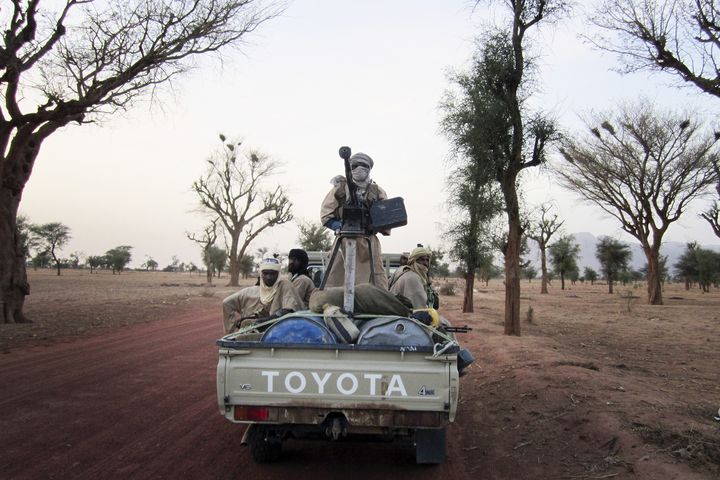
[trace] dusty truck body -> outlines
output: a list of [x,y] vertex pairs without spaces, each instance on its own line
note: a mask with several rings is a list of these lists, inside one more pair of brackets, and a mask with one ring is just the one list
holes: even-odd
[[[458,346],[454,341],[431,344],[420,345],[363,345],[363,334],[356,344],[334,343],[331,330],[327,329],[328,343],[302,343],[291,338],[283,342],[264,334],[262,339],[252,335],[230,334],[218,340],[217,394],[220,413],[231,422],[251,425],[244,439],[251,449],[252,456],[259,462],[272,461],[280,455],[282,442],[291,439],[320,439],[340,441],[360,437],[379,441],[408,440],[414,444],[417,463],[441,463],[445,456],[447,425],[454,420],[458,398]],[[388,318],[384,322],[393,328],[407,332],[425,327],[414,319],[400,317]],[[321,331],[323,317],[308,311],[287,315],[284,320],[291,322],[299,319],[315,323]]]

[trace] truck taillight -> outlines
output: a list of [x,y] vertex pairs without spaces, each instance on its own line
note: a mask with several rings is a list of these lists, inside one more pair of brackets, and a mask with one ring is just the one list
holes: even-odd
[[270,417],[270,413],[269,409],[265,407],[243,406],[234,406],[234,419],[240,421],[244,420],[247,421],[268,421]]

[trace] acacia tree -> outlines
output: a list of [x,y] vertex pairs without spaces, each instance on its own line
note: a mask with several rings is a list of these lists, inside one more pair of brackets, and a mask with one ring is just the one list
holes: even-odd
[[[717,237],[720,237],[720,201],[715,200],[710,208],[701,214],[701,217],[705,219],[710,225]],[[716,159],[714,167],[716,176],[718,177],[718,181],[716,185],[716,190],[719,200],[720,198],[720,162]]]
[[614,281],[618,279],[621,272],[626,271],[632,256],[630,246],[611,237],[601,237],[596,244],[596,251],[595,255],[600,263],[601,272],[605,276],[608,286],[608,293],[613,294],[613,289]]
[[596,37],[592,42],[598,47],[618,54],[627,71],[650,70],[670,73],[694,85],[704,92],[720,98],[720,9],[714,1],[700,0],[604,0],[590,20],[609,34]]
[[299,222],[299,235],[298,240],[302,248],[307,251],[330,251],[332,247],[333,243],[329,230],[319,223],[307,222]]
[[670,225],[679,219],[690,201],[703,194],[717,179],[713,166],[717,156],[717,135],[703,133],[701,125],[692,118],[667,112],[656,112],[648,101],[643,100],[637,103],[625,105],[616,114],[598,114],[585,122],[590,132],[579,139],[565,141],[561,151],[566,161],[555,170],[563,185],[596,205],[620,222],[621,228],[640,242],[648,264],[648,304],[662,304],[661,277],[659,270],[660,249],[663,237]]
[[564,290],[565,282],[565,278],[572,272],[578,272],[577,259],[579,254],[580,246],[574,242],[574,236],[561,236],[558,240],[549,246],[549,251],[554,272],[560,276],[561,282],[561,290]]
[[280,184],[267,190],[264,185],[270,177],[277,173],[279,164],[268,157],[256,151],[246,150],[241,147],[242,142],[226,141],[226,137],[221,134],[220,139],[222,145],[207,161],[208,165],[206,173],[192,184],[192,189],[197,195],[200,202],[201,209],[218,217],[226,232],[229,239],[230,285],[238,286],[241,260],[251,242],[264,230],[287,222],[293,219],[291,211],[292,205]]
[[591,285],[594,285],[594,281],[596,281],[598,277],[598,276],[597,272],[592,268],[588,266],[584,267],[583,276],[586,280],[590,281]]
[[540,217],[532,221],[526,235],[537,243],[540,251],[541,269],[541,294],[548,294],[547,250],[549,242],[553,235],[559,231],[565,221],[558,221],[558,214],[550,214],[551,206],[546,204],[540,206]]
[[38,0],[17,0],[3,3],[0,20],[3,24],[0,46],[0,88],[2,100],[0,104],[0,298],[2,321],[6,323],[26,321],[22,311],[25,297],[29,293],[21,243],[16,231],[17,214],[22,194],[44,141],[59,129],[73,122],[80,124],[94,122],[117,111],[125,110],[145,94],[157,95],[161,86],[192,68],[196,56],[220,51],[226,47],[240,44],[245,36],[267,20],[278,15],[283,7],[270,3],[264,6],[261,0],[107,0],[99,3],[88,0],[68,0],[49,3],[57,9],[41,11]]
[[[507,2],[510,12],[510,27],[508,31],[496,31],[485,37],[480,46],[481,53],[477,55],[469,79],[469,89],[479,101],[473,101],[473,95],[451,105],[458,110],[460,123],[464,121],[468,128],[456,130],[460,133],[450,140],[469,151],[476,142],[486,150],[476,160],[484,163],[486,172],[491,172],[491,179],[497,182],[502,193],[508,224],[507,241],[503,249],[505,260],[505,334],[520,335],[520,286],[521,268],[520,261],[521,241],[523,234],[517,189],[519,175],[522,170],[542,164],[546,158],[546,147],[558,137],[554,123],[541,115],[530,116],[525,103],[529,92],[526,71],[533,66],[533,61],[525,56],[528,31],[533,27],[553,20],[565,11],[566,5],[563,0],[540,0],[531,2]],[[476,138],[471,127],[487,122],[488,137]]]
[[107,266],[112,269],[113,275],[121,273],[129,263],[132,257],[131,251],[133,247],[126,245],[122,245],[106,251],[104,258]]
[[212,275],[213,271],[212,260],[210,253],[210,250],[214,245],[217,240],[218,235],[217,230],[217,225],[220,219],[216,217],[211,220],[209,225],[207,225],[201,234],[190,233],[186,233],[186,236],[192,241],[199,244],[202,249],[202,259],[207,269],[206,276],[206,281],[208,285],[212,285]]
[[86,261],[90,269],[90,273],[92,274],[94,270],[102,266],[107,264],[107,260],[104,256],[92,255],[87,257]]
[[52,258],[56,266],[58,276],[61,276],[61,266],[62,260],[58,257],[58,253],[67,243],[71,239],[69,227],[59,222],[52,222],[50,223],[30,226],[30,230],[34,240],[34,245],[39,252]]

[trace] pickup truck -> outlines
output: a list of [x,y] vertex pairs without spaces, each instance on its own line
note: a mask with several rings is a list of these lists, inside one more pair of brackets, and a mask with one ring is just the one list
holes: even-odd
[[[414,444],[416,462],[433,464],[442,463],[446,454],[446,426],[455,419],[459,389],[458,354],[461,350],[452,335],[444,334],[412,318],[390,316],[374,320],[399,333],[406,341],[363,342],[363,328],[357,343],[339,343],[320,315],[308,311],[289,314],[277,320],[275,325],[309,323],[325,340],[300,338],[296,335],[272,336],[273,326],[262,333],[247,333],[247,328],[218,339],[217,396],[220,413],[232,423],[249,424],[242,443],[249,445],[253,459],[261,464],[279,459],[283,442],[290,439],[323,439],[336,441],[361,437],[377,441],[409,440]],[[424,331],[425,339],[417,340],[419,331]],[[374,323],[365,318],[366,325]]]

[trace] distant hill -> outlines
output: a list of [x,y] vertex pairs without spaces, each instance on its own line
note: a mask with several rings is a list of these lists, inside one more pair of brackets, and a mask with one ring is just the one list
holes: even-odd
[[[585,266],[589,266],[599,272],[600,265],[595,256],[596,246],[598,239],[595,235],[587,232],[573,233],[575,242],[580,245],[580,253],[578,262],[581,274]],[[678,260],[686,248],[686,243],[670,241],[663,243],[660,254],[668,256],[668,265],[672,272],[673,266]],[[644,254],[638,242],[626,241],[630,248],[632,253],[631,266],[633,270],[638,270],[644,266],[646,262]],[[535,241],[529,241],[530,251],[526,258],[532,261],[533,265],[539,270],[540,261],[539,258],[539,250]],[[720,244],[714,244],[712,245],[701,245],[705,248],[720,252]],[[549,263],[548,268],[552,268]]]

